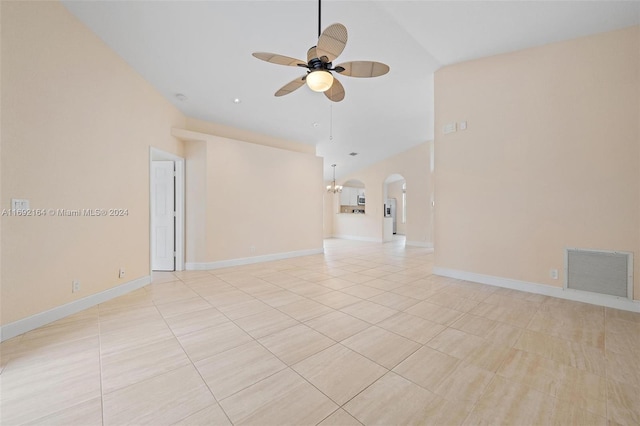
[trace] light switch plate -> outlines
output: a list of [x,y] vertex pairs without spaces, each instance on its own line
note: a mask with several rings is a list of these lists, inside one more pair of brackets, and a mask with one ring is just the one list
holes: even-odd
[[449,123],[445,124],[443,131],[444,131],[444,134],[453,133],[451,132],[456,132],[456,124],[455,122],[453,123]]

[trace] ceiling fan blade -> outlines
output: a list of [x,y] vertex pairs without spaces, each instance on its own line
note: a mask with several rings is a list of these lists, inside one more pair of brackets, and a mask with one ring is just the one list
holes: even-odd
[[332,62],[341,54],[345,47],[348,37],[347,29],[343,24],[335,23],[326,28],[319,37],[317,45],[317,57],[321,59],[324,55],[328,58],[327,62]]
[[[380,76],[388,73],[390,69],[389,66],[383,63],[371,61],[353,61],[340,64],[335,67],[337,72],[341,75],[354,77],[367,78]],[[344,68],[344,71],[339,71],[338,67]]]
[[256,52],[252,54],[255,57],[264,61],[276,64],[290,66],[305,66],[307,65],[305,61],[277,54],[266,52]]
[[284,96],[296,90],[305,84],[306,74],[304,76],[297,78],[286,84],[278,90],[275,94],[276,97]]
[[334,102],[339,102],[343,100],[345,96],[345,91],[343,85],[334,77],[333,83],[331,87],[327,90],[324,93],[327,98]]

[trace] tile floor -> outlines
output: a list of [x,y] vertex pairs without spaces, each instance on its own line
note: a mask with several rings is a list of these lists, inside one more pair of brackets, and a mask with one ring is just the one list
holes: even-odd
[[261,425],[401,425],[640,425],[640,315],[627,312],[434,276],[430,250],[406,247],[399,243],[376,244],[327,239],[326,254],[218,270],[156,274],[152,285],[0,344],[0,424],[86,425],[163,424],[204,425],[252,424]]

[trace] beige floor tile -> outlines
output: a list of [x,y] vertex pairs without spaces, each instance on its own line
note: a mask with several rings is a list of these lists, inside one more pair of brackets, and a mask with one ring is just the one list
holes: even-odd
[[404,285],[404,284],[383,279],[375,279],[371,281],[368,281],[366,284],[367,286],[377,288],[388,292],[401,286]]
[[211,297],[215,298],[219,294],[235,290],[233,286],[225,282],[214,277],[211,278],[217,281],[210,283],[200,283],[188,284],[188,286],[202,298],[207,298]]
[[174,337],[170,329],[164,321],[154,321],[138,324],[130,324],[129,327],[106,333],[101,333],[100,338],[100,349],[102,355],[123,351],[132,348],[149,344]]
[[606,363],[607,377],[617,381],[626,383],[635,387],[640,388],[640,358],[635,354],[625,354],[606,351]]
[[174,426],[194,426],[199,425],[222,426],[230,426],[231,423],[219,404],[215,403],[189,416],[174,424]]
[[221,400],[257,382],[278,372],[287,366],[257,342],[253,341],[194,363],[196,367],[216,398]]
[[425,288],[418,285],[413,284],[404,284],[389,291],[394,293],[420,300],[424,301],[424,300],[438,292],[429,288]]
[[517,382],[539,391],[555,397],[562,384],[562,380],[565,374],[567,367],[552,360],[543,357],[539,355],[514,349],[510,349],[510,354],[496,374],[513,382]]
[[[371,281],[375,279],[376,278],[364,275],[363,275],[359,273],[360,271],[356,272],[353,272],[349,274],[342,275],[340,278],[347,281],[351,281],[352,283],[359,284],[363,284],[369,281]],[[361,269],[361,267],[351,267],[351,269]],[[348,269],[346,266],[344,269]]]
[[33,343],[40,345],[51,343],[58,344],[56,343],[66,342],[98,336],[99,332],[99,324],[97,320],[81,321],[62,323],[38,328],[23,335],[22,340],[22,345]]
[[536,305],[528,306],[498,305],[481,302],[469,312],[475,315],[501,322],[514,326],[522,328],[526,328],[538,309]]
[[249,341],[253,340],[248,334],[236,325],[230,322],[228,322],[217,326],[200,330],[189,334],[178,336],[178,340],[191,360],[195,362],[214,355],[224,351],[241,345]]
[[362,299],[367,299],[374,296],[379,295],[385,292],[385,291],[378,288],[370,287],[366,285],[354,285],[354,286],[343,289],[342,292]]
[[487,340],[483,340],[466,358],[466,362],[470,363],[478,367],[488,371],[495,372],[500,368],[511,353],[511,348],[498,344],[493,343]]
[[437,400],[436,395],[394,373],[390,372],[349,402],[343,407],[346,411],[363,424],[372,425],[428,424],[430,413],[433,409],[433,402]]
[[553,397],[528,387],[496,376],[489,385],[464,424],[469,425],[545,425],[550,423],[555,401]]
[[391,292],[386,292],[379,295],[372,297],[367,300],[387,307],[393,309],[401,311],[410,307],[420,302],[419,300],[404,296]]
[[607,421],[606,417],[602,417],[580,408],[570,403],[558,400],[555,404],[550,424],[554,426],[564,426],[568,425],[585,426],[607,426]]
[[229,291],[225,291],[212,296],[205,297],[206,300],[212,305],[218,309],[222,307],[236,304],[247,301],[256,300],[253,296],[238,290],[231,290]]
[[179,300],[195,298],[200,296],[182,282],[178,281],[165,283],[153,284],[148,286],[152,299],[155,304],[161,304],[167,302],[174,302]]
[[[355,283],[351,281],[345,280],[335,276],[329,279],[319,282],[319,284],[334,290],[341,290],[355,285]],[[345,275],[344,273],[339,275]]]
[[167,318],[166,321],[172,331],[176,336],[180,336],[208,328],[213,327],[229,322],[228,318],[215,308],[211,307],[210,308],[178,315]]
[[341,311],[372,324],[375,324],[397,313],[398,311],[364,300],[357,303],[342,308]]
[[604,311],[594,319],[592,319],[593,315],[589,316],[584,316],[573,312],[550,315],[547,310],[541,310],[536,313],[527,327],[530,330],[554,336],[577,343],[604,349],[605,328],[604,315]]
[[342,409],[338,409],[328,417],[321,422],[318,426],[358,426],[363,425],[349,414]]
[[481,337],[486,337],[499,323],[496,321],[468,313],[465,314],[451,325],[451,327],[461,331]]
[[439,386],[456,368],[461,361],[456,358],[427,347],[422,347],[393,369],[394,372],[431,391],[435,391]]
[[102,397],[97,397],[89,400],[54,413],[25,424],[30,425],[40,425],[44,426],[59,425],[65,425],[102,426]]
[[217,308],[231,320],[237,320],[241,318],[259,313],[276,310],[275,309],[259,300],[255,299],[253,300],[249,300],[235,304],[221,306]]
[[444,292],[439,292],[427,298],[426,301],[438,305],[454,310],[464,312],[468,312],[476,306],[480,302]]
[[376,324],[380,327],[393,332],[414,341],[422,344],[426,343],[446,328],[445,326],[429,321],[419,317],[402,312],[400,312]]
[[640,424],[640,405],[638,402],[638,395],[640,395],[640,388],[624,383],[609,379],[607,381],[607,412],[608,420],[615,422],[621,425],[636,425]]
[[310,298],[331,292],[332,290],[324,286],[320,285],[310,282],[304,282],[299,283],[295,286],[287,288],[289,289],[287,290],[304,297]]
[[604,377],[582,370],[571,367],[566,367],[561,378],[560,386],[557,389],[555,397],[564,403],[568,403],[576,407],[590,412],[602,418],[606,418],[606,402],[607,398],[606,387],[606,380]]
[[347,306],[361,301],[361,299],[357,297],[347,294],[341,291],[332,291],[318,296],[312,297],[312,299],[322,304],[330,307],[334,309],[340,309]]
[[457,365],[455,369],[440,382],[434,392],[449,401],[456,403],[458,408],[470,412],[477,400],[479,399],[494,376],[494,373],[485,370],[468,363],[462,362]]
[[484,342],[484,340],[476,336],[451,328],[447,328],[428,342],[427,346],[460,359],[464,359],[479,348]]
[[196,370],[191,364],[180,368],[104,395],[103,399],[104,425],[139,424],[169,425],[177,422],[215,403],[212,395]]
[[637,323],[635,324],[640,324],[640,313],[636,312],[625,311],[611,308],[605,308],[607,320],[612,319],[617,319]]
[[342,405],[348,401],[387,372],[388,370],[344,346],[337,344],[326,349],[292,366],[292,368],[317,388],[339,405]]
[[160,323],[165,321],[155,305],[148,306],[137,306],[129,308],[115,308],[107,310],[100,310],[100,314],[99,318],[100,324],[100,333],[108,333],[142,325],[150,323]]
[[293,371],[287,368],[237,393],[219,402],[233,424],[242,425],[317,424],[337,409],[337,405]]
[[513,348],[537,354],[560,363],[588,371],[603,376],[605,375],[605,360],[604,351],[594,347],[581,345],[543,334],[525,330]]
[[170,371],[191,363],[176,338],[171,338],[144,345],[137,346],[120,351],[115,351],[101,356],[102,382],[102,392],[107,393],[115,390]]
[[271,309],[266,311],[258,313],[235,320],[235,323],[249,334],[256,339],[263,337],[296,325],[300,322],[283,313],[275,309]]
[[378,327],[372,326],[342,341],[341,343],[388,369],[392,369],[410,355],[420,348],[420,344]]
[[341,341],[371,326],[369,323],[339,311],[334,311],[311,319],[305,322],[306,325],[336,341]]
[[294,326],[259,339],[259,342],[284,362],[288,365],[294,364],[336,343],[331,339],[302,324]]
[[272,307],[277,308],[284,305],[303,300],[306,298],[290,291],[281,289],[279,290],[260,295],[260,300]]
[[99,307],[100,315],[112,309],[117,309],[130,308],[144,306],[153,306],[153,301],[151,293],[145,287],[131,292],[106,302],[100,304]]
[[49,345],[50,354],[48,359],[41,356],[31,356],[31,360],[20,359],[9,363],[0,376],[0,410],[3,425],[22,424],[57,413],[84,402],[100,397],[100,374],[99,349],[96,338],[88,338],[68,344]]
[[454,310],[425,301],[423,301],[405,310],[406,313],[418,316],[428,320],[434,322],[444,325],[451,325],[465,314],[463,312]]
[[157,309],[164,318],[168,318],[174,316],[211,308],[211,305],[206,300],[201,297],[195,297],[197,298],[186,299],[182,299],[174,302],[172,301],[156,305]]
[[333,309],[322,304],[309,299],[302,300],[278,307],[279,310],[299,321],[305,321],[318,316],[334,311]]

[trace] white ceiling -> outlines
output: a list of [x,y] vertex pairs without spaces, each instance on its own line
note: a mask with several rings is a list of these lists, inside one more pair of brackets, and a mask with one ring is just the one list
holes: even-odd
[[[90,28],[173,104],[189,116],[287,139],[315,145],[317,154],[325,158],[325,180],[331,180],[331,164],[336,162],[338,178],[433,138],[434,72],[439,68],[453,63],[635,25],[640,22],[640,1],[590,1],[371,1],[325,0],[322,4],[322,29],[335,22],[343,23],[349,31],[349,40],[343,53],[334,63],[356,60],[372,60],[387,63],[392,70],[387,75],[370,79],[339,77],[346,90],[346,100],[333,104],[323,95],[303,87],[291,94],[278,98],[272,96],[281,86],[304,73],[303,69],[269,64],[250,56],[253,51],[265,51],[305,59],[307,50],[317,42],[318,21],[316,0],[236,1],[63,1],[64,5]],[[187,95],[187,101],[176,100],[178,92]],[[334,124],[330,130],[330,114]]]

